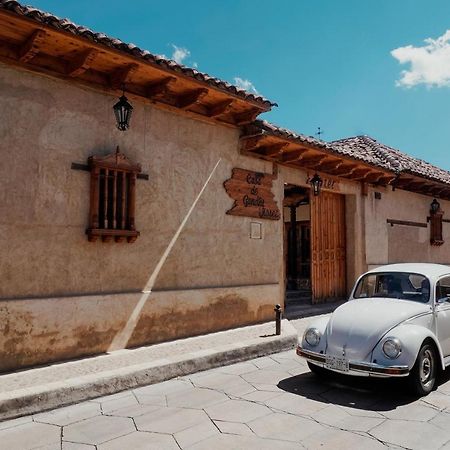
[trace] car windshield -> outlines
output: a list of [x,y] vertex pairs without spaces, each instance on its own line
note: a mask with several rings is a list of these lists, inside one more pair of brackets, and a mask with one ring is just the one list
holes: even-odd
[[430,292],[430,281],[424,276],[419,274],[402,272],[384,272],[382,273],[371,273],[364,276],[360,279],[353,295],[354,298],[372,298],[376,297],[393,298],[415,301],[425,303],[429,302]]

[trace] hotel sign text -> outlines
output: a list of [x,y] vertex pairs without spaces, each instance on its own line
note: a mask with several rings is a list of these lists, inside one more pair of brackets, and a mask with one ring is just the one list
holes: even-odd
[[[322,189],[335,190],[339,190],[339,181],[330,178],[322,177],[322,179],[323,183],[321,187]],[[311,182],[311,178],[314,176],[308,174],[307,177],[306,182],[309,186]]]

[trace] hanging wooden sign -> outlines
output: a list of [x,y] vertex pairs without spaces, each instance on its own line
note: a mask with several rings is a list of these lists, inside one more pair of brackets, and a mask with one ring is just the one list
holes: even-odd
[[232,173],[232,177],[224,182],[224,186],[228,195],[234,200],[233,207],[226,214],[251,217],[263,219],[280,220],[280,213],[272,191],[272,183],[274,179],[274,175],[250,171],[238,168],[233,168]]

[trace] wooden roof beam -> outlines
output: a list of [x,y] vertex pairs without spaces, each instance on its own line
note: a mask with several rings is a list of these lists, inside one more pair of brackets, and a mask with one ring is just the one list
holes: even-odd
[[441,197],[446,197],[447,199],[450,195],[450,189],[446,188],[442,189],[438,194],[435,195]]
[[207,95],[209,91],[205,87],[200,89],[196,89],[187,93],[180,95],[177,99],[176,103],[178,107],[182,109],[186,109],[198,103]]
[[171,87],[177,82],[177,77],[170,76],[151,83],[146,86],[146,97],[153,99],[162,97],[166,95]]
[[310,168],[314,168],[318,170],[320,166],[320,162],[327,158],[327,156],[325,155],[313,156],[315,157],[308,158],[307,155],[302,155],[299,160],[300,161],[302,166]]
[[378,183],[385,175],[384,173],[378,172],[374,172],[367,174],[367,175],[364,180],[365,182],[370,183]]
[[262,110],[258,108],[253,108],[249,110],[244,112],[238,113],[233,116],[236,125],[240,126],[248,124],[254,122],[259,114],[263,111]]
[[353,180],[365,181],[366,177],[371,173],[372,173],[372,169],[370,168],[364,168],[358,167],[353,170],[351,174],[348,175],[349,178]]
[[241,141],[241,150],[245,152],[251,152],[256,150],[260,147],[262,147],[261,143],[263,139],[263,135],[262,134],[260,135],[252,136],[241,138],[240,143]]
[[319,168],[320,171],[324,171],[327,172],[327,171],[339,168],[344,162],[343,160],[335,159],[327,161],[320,163]]
[[125,84],[129,82],[133,74],[138,70],[139,66],[138,64],[130,64],[125,67],[119,69],[110,75],[110,84],[113,89],[122,89]]
[[256,152],[261,155],[268,157],[274,157],[282,153],[285,148],[290,144],[286,143],[275,143],[275,144],[264,146],[257,147]]
[[340,176],[347,176],[352,174],[358,167],[357,165],[345,163],[335,170],[333,170],[329,171],[330,174]]
[[39,53],[43,43],[47,35],[44,30],[38,29],[31,35],[19,49],[18,53],[18,57],[19,61],[25,63],[32,59]]
[[395,186],[393,184],[397,177],[395,176],[397,175],[383,175],[376,183],[377,185],[381,185],[385,186],[387,185],[391,185]]
[[429,193],[435,196],[439,196],[443,194],[445,195],[445,192],[449,190],[449,188],[445,187],[440,187],[442,186],[436,187],[438,186],[433,186],[429,191]]
[[280,162],[285,163],[290,163],[299,161],[305,153],[309,152],[309,150],[305,149],[299,149],[291,152],[287,152],[282,155],[280,159]]
[[403,188],[415,180],[411,177],[405,177],[399,176],[395,181],[394,185],[398,188]]
[[67,73],[67,75],[71,77],[75,77],[79,76],[89,69],[97,56],[99,52],[95,49],[92,48],[82,52],[78,55],[77,55],[69,66]]
[[232,106],[233,100],[234,99],[228,99],[217,103],[208,109],[207,115],[210,117],[216,117],[224,114],[230,111]]

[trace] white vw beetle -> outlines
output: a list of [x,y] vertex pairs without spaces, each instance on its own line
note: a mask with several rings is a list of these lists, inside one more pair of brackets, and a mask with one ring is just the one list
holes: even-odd
[[363,275],[358,279],[352,292],[349,301],[337,308],[331,316],[320,318],[308,326],[297,349],[297,354],[307,359],[309,367],[313,373],[322,374],[331,371],[359,376],[394,377],[408,377],[412,388],[418,395],[426,395],[434,388],[438,372],[450,365],[450,267],[436,264],[394,264],[380,267]]

